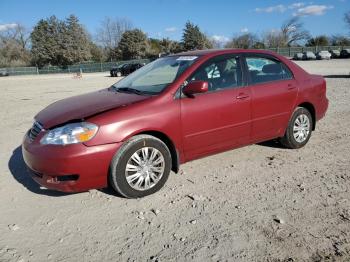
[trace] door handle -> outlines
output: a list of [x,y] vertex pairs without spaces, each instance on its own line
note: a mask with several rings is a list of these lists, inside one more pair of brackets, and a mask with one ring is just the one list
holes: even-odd
[[240,99],[241,100],[249,98],[249,95],[244,93],[239,93],[236,97],[236,99]]
[[296,86],[292,84],[288,84],[288,90],[292,90],[296,88]]

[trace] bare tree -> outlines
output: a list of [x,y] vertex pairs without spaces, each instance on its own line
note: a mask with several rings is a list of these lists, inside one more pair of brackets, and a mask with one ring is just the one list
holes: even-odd
[[104,47],[111,59],[114,57],[111,54],[117,47],[119,43],[124,32],[132,29],[132,24],[130,20],[126,18],[115,18],[105,17],[105,18],[101,23],[101,25],[97,32],[97,34],[96,38],[98,43],[103,47]]
[[1,66],[25,65],[29,64],[30,60],[30,55],[28,49],[30,38],[30,33],[28,29],[22,25],[18,23],[12,24],[5,29],[0,32],[0,62]]
[[350,39],[347,37],[343,35],[333,35],[331,38],[331,44],[334,46],[349,46],[350,44]]
[[284,43],[285,46],[289,46],[295,43],[303,40],[307,40],[311,37],[310,36],[309,32],[303,28],[303,23],[300,22],[299,17],[293,17],[285,22],[282,26],[281,28],[281,32]]
[[16,24],[1,32],[0,31],[0,35],[1,39],[6,40],[12,40],[19,44],[24,50],[26,47],[27,49],[30,38],[30,32],[26,27],[19,23],[16,23]]
[[17,24],[17,25],[15,28],[15,38],[22,48],[23,49],[29,48],[28,47],[30,40],[30,30],[21,24]]
[[305,41],[310,39],[310,35],[308,31],[304,29],[303,24],[299,19],[299,17],[294,17],[289,19],[281,26],[280,30],[273,30],[264,34],[263,39],[266,46],[271,47],[283,47],[290,46],[297,43],[301,41]]
[[241,48],[245,49],[252,48],[255,43],[256,41],[257,43],[257,37],[253,34],[249,33],[245,33],[236,37],[233,37],[230,42],[229,42],[224,46],[227,48]]
[[266,32],[264,33],[262,39],[263,37],[263,41],[265,45],[265,46],[270,47],[280,47],[285,45],[285,42],[280,31],[278,30],[270,30],[272,31]]

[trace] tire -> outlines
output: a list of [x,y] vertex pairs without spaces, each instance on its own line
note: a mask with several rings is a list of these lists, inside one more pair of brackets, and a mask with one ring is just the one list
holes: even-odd
[[[284,136],[280,140],[281,144],[287,148],[293,149],[297,149],[302,147],[306,145],[309,140],[311,136],[313,124],[313,119],[311,113],[305,108],[301,107],[297,107],[294,112],[289,122]],[[298,123],[302,123],[299,129],[305,131],[300,131],[294,130],[298,128]],[[298,137],[297,133],[301,134]]]
[[117,72],[116,75],[117,77],[121,77],[122,76],[121,72]]
[[[113,158],[110,165],[109,182],[113,189],[126,198],[140,198],[154,193],[160,190],[166,182],[170,174],[172,161],[170,151],[164,142],[157,138],[149,135],[137,135],[125,142],[118,151]],[[148,160],[150,164],[144,163],[140,160]],[[148,158],[143,154],[147,153]],[[154,157],[152,162],[151,160],[153,155]],[[146,179],[148,183],[146,186]],[[155,162],[161,162],[158,164]]]

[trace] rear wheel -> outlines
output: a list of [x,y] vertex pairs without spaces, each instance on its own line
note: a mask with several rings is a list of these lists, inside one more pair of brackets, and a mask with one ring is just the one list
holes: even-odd
[[171,155],[169,150],[163,142],[157,138],[149,135],[137,135],[126,142],[118,151],[112,160],[110,168],[110,174],[109,178],[111,186],[120,194],[128,198],[136,198],[143,197],[156,192],[161,189],[167,180],[171,169]]
[[116,75],[117,77],[121,77],[122,76],[121,72],[117,72]]
[[307,109],[302,107],[298,107],[294,112],[289,122],[285,135],[280,140],[281,144],[288,148],[295,149],[300,148],[307,144],[311,136],[313,124],[313,120],[311,114]]

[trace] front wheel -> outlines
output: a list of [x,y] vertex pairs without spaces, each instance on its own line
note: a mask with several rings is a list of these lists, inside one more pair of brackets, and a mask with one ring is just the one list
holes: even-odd
[[117,77],[121,77],[122,75],[122,73],[121,72],[117,72],[116,75]]
[[162,141],[155,137],[148,135],[138,135],[131,138],[121,147],[113,158],[110,167],[110,173],[109,177],[110,185],[119,193],[125,197],[130,198],[140,198],[154,193],[161,189],[167,180],[171,169],[171,155],[169,149]]
[[281,144],[288,148],[295,149],[300,148],[307,144],[311,136],[313,124],[313,120],[311,114],[307,109],[302,107],[298,107],[294,112],[290,120],[284,136],[280,140]]

